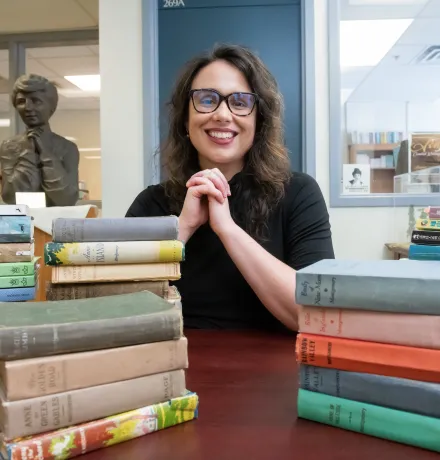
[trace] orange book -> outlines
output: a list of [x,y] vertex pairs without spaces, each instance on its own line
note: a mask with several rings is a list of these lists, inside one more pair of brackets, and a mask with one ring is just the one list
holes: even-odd
[[428,349],[347,339],[301,333],[297,335],[296,348],[296,358],[298,363],[341,370],[395,377],[431,382],[440,383],[440,350]]

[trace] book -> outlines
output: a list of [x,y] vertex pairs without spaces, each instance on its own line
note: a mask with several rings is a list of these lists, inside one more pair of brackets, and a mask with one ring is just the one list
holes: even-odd
[[149,291],[138,292],[98,298],[22,303],[0,303],[0,360],[22,359],[75,352],[103,349],[176,339],[181,337],[183,324],[181,309]]
[[344,338],[425,348],[440,349],[440,316],[382,312],[361,310],[304,306],[299,313],[299,330],[304,333]]
[[151,241],[174,240],[178,239],[178,216],[166,216],[164,217],[111,218],[90,219],[72,218],[57,218],[52,221],[52,238],[54,242],[68,243],[71,242],[138,241]]
[[296,289],[295,296],[297,304],[324,307],[332,307],[405,313],[440,315],[439,289],[440,277],[440,264],[431,261],[399,260],[334,260],[324,259],[296,272]]
[[29,215],[29,207],[26,205],[20,204],[10,205],[2,204],[4,205],[0,205],[0,216],[25,216]]
[[177,262],[184,260],[184,246],[181,241],[173,240],[166,240],[164,241],[136,241],[102,242],[64,243],[49,242],[45,245],[44,252],[44,258],[45,264],[50,266],[67,265],[134,264]]
[[434,418],[369,404],[345,399],[305,390],[299,388],[297,405],[299,418],[305,419],[376,437],[440,452],[440,420]]
[[61,459],[66,460],[95,450],[112,446],[160,430],[196,419],[198,415],[199,398],[196,393],[189,392],[184,395],[158,404],[154,404],[127,412],[75,426],[30,437],[14,439],[13,441],[0,443],[0,457],[4,460],[28,460],[32,459],[47,460]]
[[0,215],[0,243],[12,243],[31,242],[34,235],[34,229],[31,216],[24,216],[20,215],[16,216],[8,216]]
[[321,367],[305,365],[300,365],[299,373],[300,379],[299,386],[306,390],[357,401],[438,418],[440,419],[440,384],[373,374],[344,371]]
[[296,346],[296,358],[298,363],[349,371],[383,375],[436,383],[440,382],[440,350],[436,350],[370,342],[300,333],[297,337]]
[[[42,396],[131,379],[168,371],[188,368],[187,339],[183,337],[179,339],[138,345],[85,352],[10,361],[0,361],[0,377],[4,397],[9,401],[14,401]],[[124,363],[120,366],[115,366],[115,363]]]
[[109,282],[93,283],[55,284],[48,282],[46,285],[46,299],[51,301],[58,300],[66,300],[90,298],[117,295],[143,291],[147,290],[159,296],[165,298],[169,289],[169,281],[127,281],[125,282]]
[[112,415],[156,403],[162,402],[183,395],[185,391],[185,375],[184,370],[176,370],[108,384],[29,399],[9,402],[0,397],[0,429],[6,441],[19,437],[28,436],[58,429]]
[[434,245],[426,245],[410,244],[408,252],[408,258],[412,260],[427,260],[436,261],[440,260],[440,246]]
[[34,242],[26,242],[24,243],[0,243],[0,263],[32,262],[34,256]]
[[[28,287],[20,287],[6,288],[0,289],[0,302],[22,302],[34,299],[36,294],[36,285]],[[1,344],[2,346],[1,337],[1,332],[0,335],[0,354],[1,352]],[[0,318],[0,328],[2,322]]]
[[440,218],[433,219],[431,218],[418,218],[420,219],[416,219],[416,229],[419,230],[428,230],[432,229],[437,230],[435,229],[440,229]]
[[36,257],[30,262],[18,262],[0,263],[0,277],[11,277],[16,276],[31,275],[35,274],[36,270],[36,265],[40,257]]
[[10,288],[25,287],[32,287],[36,285],[36,272],[35,274],[29,275],[5,276],[0,276],[0,289]]
[[440,218],[440,207],[432,207],[432,206],[428,208],[428,216],[431,220],[432,219]]
[[414,230],[412,233],[411,242],[415,244],[422,245],[440,245],[440,230]]
[[145,281],[176,280],[180,279],[180,263],[152,263],[150,264],[130,264],[110,265],[66,266],[62,265],[53,267],[51,280],[53,284],[62,283],[92,283],[116,281]]

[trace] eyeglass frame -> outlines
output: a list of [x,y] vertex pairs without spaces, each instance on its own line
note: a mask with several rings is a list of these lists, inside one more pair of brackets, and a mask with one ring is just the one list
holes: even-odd
[[[227,95],[223,95],[215,89],[205,88],[200,88],[196,89],[189,90],[189,98],[192,100],[193,106],[196,112],[204,114],[214,113],[220,106],[223,101],[225,101],[227,106],[229,110],[233,115],[241,117],[245,117],[251,115],[256,105],[259,100],[258,94],[251,92],[246,92],[236,91],[231,93]],[[241,94],[250,95],[254,96],[255,100],[250,112],[248,114],[242,115],[234,113],[230,108],[228,98],[235,94]],[[205,112],[197,110],[195,102],[193,97],[194,93],[199,91],[209,91],[214,93],[219,96],[219,102],[216,108],[209,112]]]

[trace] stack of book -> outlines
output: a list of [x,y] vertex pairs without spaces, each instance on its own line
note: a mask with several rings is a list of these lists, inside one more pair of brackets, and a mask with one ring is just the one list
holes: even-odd
[[429,261],[408,260],[404,262],[389,260],[369,261],[323,260],[296,272],[296,303],[303,305],[300,313],[296,352],[300,375],[298,402],[298,417],[354,431],[440,452],[440,265]]
[[52,242],[45,244],[45,264],[53,267],[51,281],[46,288],[46,299],[51,300],[67,300],[106,296],[147,290],[172,301],[181,298],[175,288],[170,289],[170,282],[180,278],[180,263],[184,258],[184,245],[178,239],[178,219],[175,215],[166,217],[77,219],[58,218],[53,220],[52,235]]
[[198,396],[186,389],[185,370],[188,366],[187,340],[183,335],[182,309],[150,292],[145,291],[97,298],[45,302],[0,304],[0,433],[0,457],[5,460],[54,459],[67,459],[97,449],[109,446],[196,418],[198,414]]
[[27,206],[23,205],[0,205],[0,302],[25,301],[32,300],[36,297],[36,293],[38,278],[38,262],[39,258],[34,257],[34,227],[32,218],[29,214],[29,210]]
[[423,260],[440,261],[440,207],[429,207],[424,209],[423,209],[419,217],[416,222],[416,228],[412,233],[411,242],[408,253],[408,258],[412,260]]

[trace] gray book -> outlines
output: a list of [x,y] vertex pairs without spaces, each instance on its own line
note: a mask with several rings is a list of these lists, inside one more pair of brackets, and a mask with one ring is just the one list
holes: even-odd
[[52,221],[52,240],[55,242],[65,243],[78,242],[103,242],[126,241],[151,241],[174,240],[178,240],[178,217],[174,216],[166,216],[162,217],[117,218],[57,218]]
[[331,307],[406,313],[440,315],[440,263],[436,261],[396,260],[343,260],[325,259],[296,272],[296,302],[301,305],[306,305],[322,307]]
[[440,384],[364,373],[351,372],[305,365],[301,365],[299,387],[305,390],[312,391],[342,398],[423,415],[432,417],[440,418]]

